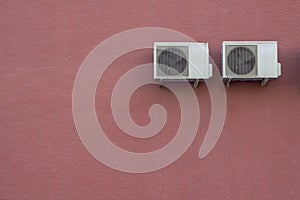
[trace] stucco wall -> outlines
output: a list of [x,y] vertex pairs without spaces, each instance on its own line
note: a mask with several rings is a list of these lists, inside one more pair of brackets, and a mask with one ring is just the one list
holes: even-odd
[[[238,0],[224,1],[174,1],[170,0],[160,1],[118,1],[19,1],[1,1],[0,43],[1,61],[0,75],[1,101],[0,121],[1,125],[0,166],[0,199],[174,199],[300,199],[300,161],[299,157],[300,147],[299,123],[300,115],[300,59],[299,34],[300,2],[295,0],[277,1],[242,1]],[[91,156],[81,143],[75,128],[72,115],[72,88],[77,71],[87,54],[100,42],[116,33],[129,29],[144,26],[166,27],[186,34],[198,41],[209,42],[211,58],[220,66],[220,49],[222,40],[277,40],[279,47],[279,60],[282,64],[282,76],[262,88],[258,83],[234,83],[227,90],[227,115],[223,132],[217,144],[209,156],[202,160],[198,159],[197,155],[210,120],[210,99],[205,83],[195,89],[201,110],[201,121],[197,136],[193,144],[181,158],[171,165],[159,171],[145,174],[131,174],[119,172],[106,167]],[[149,123],[148,112],[149,106],[156,102],[165,105],[167,110],[172,111],[164,128],[160,134],[152,138],[143,140],[131,138],[120,131],[113,120],[110,108],[110,97],[114,84],[123,73],[139,64],[152,62],[152,50],[142,50],[125,55],[115,61],[105,73],[97,91],[96,106],[98,113],[105,113],[105,117],[99,117],[99,121],[112,141],[121,147],[132,151],[145,152],[159,148],[172,139],[178,126],[180,116],[178,103],[172,93],[152,85],[144,86],[135,93],[131,102],[132,117],[140,126]]]

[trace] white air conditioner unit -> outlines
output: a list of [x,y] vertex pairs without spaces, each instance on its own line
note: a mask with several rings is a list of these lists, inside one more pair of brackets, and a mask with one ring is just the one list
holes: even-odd
[[198,83],[200,79],[209,79],[212,75],[212,66],[209,62],[209,54],[208,43],[186,42],[154,42],[154,79],[162,81],[169,80],[194,80]]
[[244,80],[263,80],[262,85],[265,85],[268,80],[272,78],[278,78],[281,74],[281,66],[278,62],[278,58],[277,43],[276,41],[224,41],[222,45],[222,64],[223,78],[228,79],[228,86],[231,79]]

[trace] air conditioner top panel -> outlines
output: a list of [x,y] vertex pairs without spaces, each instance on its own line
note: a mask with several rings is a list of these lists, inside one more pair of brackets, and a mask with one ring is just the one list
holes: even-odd
[[204,42],[154,42],[154,46],[185,46],[198,44],[201,45],[208,45],[208,43]]
[[223,43],[221,44],[226,45],[250,45],[265,44],[277,44],[277,41],[223,41]]

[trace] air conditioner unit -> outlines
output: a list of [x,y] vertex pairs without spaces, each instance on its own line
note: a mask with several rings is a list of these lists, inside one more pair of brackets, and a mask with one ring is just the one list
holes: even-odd
[[175,80],[196,80],[194,86],[198,86],[197,85],[200,79],[209,79],[212,75],[212,66],[209,62],[209,54],[208,43],[186,42],[154,42],[154,79],[162,81]]
[[268,80],[274,78],[278,78],[281,74],[281,66],[278,62],[277,41],[224,41],[222,45],[222,55],[223,65],[222,69],[223,73],[223,78],[228,79],[227,86],[232,79],[241,80],[262,80],[262,86],[265,85]]

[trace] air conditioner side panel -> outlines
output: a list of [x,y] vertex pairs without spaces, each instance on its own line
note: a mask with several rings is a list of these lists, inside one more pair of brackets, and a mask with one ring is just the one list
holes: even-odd
[[154,57],[154,64],[153,62],[154,66],[154,72],[153,70],[154,74],[153,75],[154,79],[158,79],[157,74],[157,56],[156,58],[157,45],[158,44],[154,43],[153,53]]
[[197,43],[193,44],[190,44],[189,47],[189,74],[188,78],[191,79],[196,79],[201,78],[206,79],[210,77],[209,61],[209,57],[208,44],[206,43]]
[[222,60],[222,77],[224,78],[228,78],[228,77],[226,73],[226,55],[225,51],[226,45],[223,41],[221,52]]
[[258,72],[257,77],[260,78],[276,78],[280,75],[278,71],[278,62],[277,47],[277,43],[271,43],[269,44],[259,44],[257,49],[258,65]]

